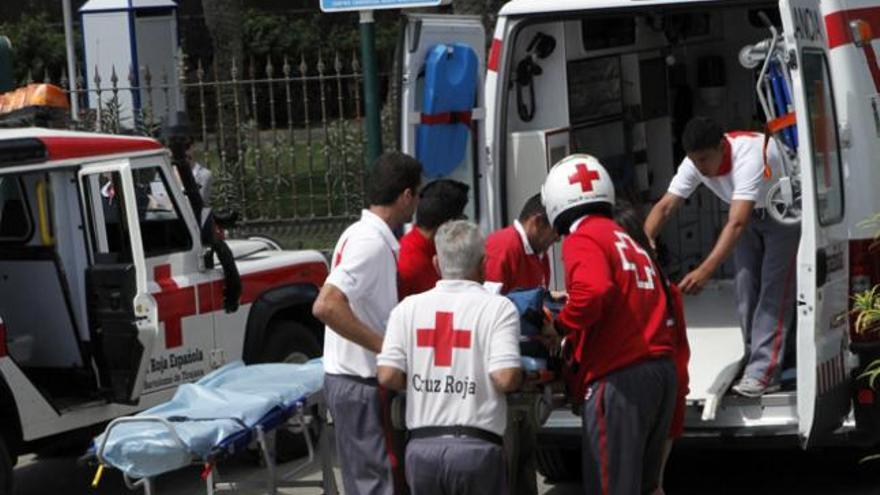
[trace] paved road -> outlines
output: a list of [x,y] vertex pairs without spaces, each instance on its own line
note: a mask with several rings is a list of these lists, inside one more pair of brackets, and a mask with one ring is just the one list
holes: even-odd
[[[670,462],[667,483],[667,493],[671,495],[740,494],[857,495],[880,494],[880,462],[865,466],[857,465],[858,454],[845,451],[828,451],[821,454],[809,454],[794,450],[757,451],[751,450],[720,451],[690,447],[676,452]],[[96,492],[89,488],[92,470],[77,466],[73,458],[60,457],[47,459],[26,457],[16,469],[16,495],[37,495],[54,494],[77,495],[119,495],[128,494],[118,473],[109,472]],[[187,495],[204,492],[199,483],[199,469],[190,469],[161,478],[158,485],[158,493],[164,495]],[[541,484],[540,492],[546,495],[572,495],[581,493],[578,484],[552,485]],[[224,467],[225,471],[256,478],[259,472],[250,461],[241,460]],[[320,494],[318,489],[282,490],[286,494]],[[307,476],[316,480],[317,473],[313,471]],[[241,495],[257,495],[255,490]]]

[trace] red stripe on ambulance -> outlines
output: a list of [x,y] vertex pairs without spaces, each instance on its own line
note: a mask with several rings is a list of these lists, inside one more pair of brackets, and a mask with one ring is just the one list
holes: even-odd
[[[159,319],[165,326],[165,348],[170,349],[183,345],[182,327],[181,322],[183,318],[223,310],[223,281],[219,280],[203,283],[197,286],[179,287],[172,277],[170,265],[159,265],[154,268],[154,279],[162,290],[154,294],[159,310]],[[320,262],[309,263],[246,274],[242,276],[242,295],[240,301],[242,305],[253,303],[259,296],[268,290],[285,285],[302,283],[320,287],[327,275],[326,265]],[[198,305],[196,305],[196,293],[198,297]]]
[[170,265],[159,265],[154,268],[154,281],[162,288],[161,292],[154,294],[158,307],[159,319],[165,326],[165,348],[169,349],[180,347],[183,343],[182,326],[181,322],[184,317],[196,315],[195,288],[191,286],[180,288],[172,278]]

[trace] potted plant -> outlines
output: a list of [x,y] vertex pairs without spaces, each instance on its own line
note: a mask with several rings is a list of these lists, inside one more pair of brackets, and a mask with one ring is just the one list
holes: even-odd
[[[859,357],[859,365],[854,374],[853,405],[857,428],[863,433],[880,432],[880,370],[880,284],[852,294],[852,305],[853,331],[851,349]],[[880,213],[863,223],[878,232],[868,250],[869,256],[880,256]]]

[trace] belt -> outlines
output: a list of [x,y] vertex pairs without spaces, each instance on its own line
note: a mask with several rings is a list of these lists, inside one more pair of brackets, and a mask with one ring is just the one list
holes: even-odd
[[499,446],[503,446],[502,436],[496,434],[480,428],[465,426],[434,426],[430,427],[423,427],[409,430],[409,439],[429,438],[446,436],[465,437],[479,439]]
[[355,382],[360,384],[369,386],[378,387],[379,385],[376,377],[363,377],[355,375],[341,374],[336,374],[326,373],[327,376],[338,378]]

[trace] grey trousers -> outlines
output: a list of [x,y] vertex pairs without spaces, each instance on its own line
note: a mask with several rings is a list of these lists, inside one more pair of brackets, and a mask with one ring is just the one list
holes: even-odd
[[480,439],[465,437],[437,437],[413,439],[409,442],[406,449],[406,478],[412,495],[505,495],[509,493],[507,487],[505,463],[502,447]]
[[392,495],[405,493],[405,483],[399,460],[399,452],[391,428],[388,408],[391,398],[386,391],[371,381],[353,377],[326,374],[324,384],[325,400],[334,422],[337,457],[340,463],[345,495]]
[[735,246],[734,257],[736,276],[737,308],[744,337],[746,366],[743,376],[757,379],[766,385],[778,382],[787,338],[795,316],[796,259],[800,235],[800,225],[783,226],[757,210]]
[[508,417],[507,428],[504,435],[504,449],[507,462],[508,485],[511,489],[511,495],[538,495],[537,482],[537,434],[539,427],[527,408],[532,402],[524,400],[519,402],[508,396]]
[[639,363],[614,372],[590,384],[587,390],[582,410],[583,422],[582,448],[584,493],[588,495],[631,495],[652,493],[659,485],[663,455],[673,413],[676,394],[676,376],[673,361],[667,357]]

